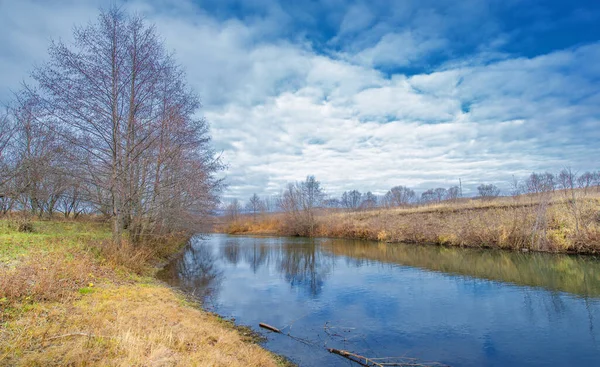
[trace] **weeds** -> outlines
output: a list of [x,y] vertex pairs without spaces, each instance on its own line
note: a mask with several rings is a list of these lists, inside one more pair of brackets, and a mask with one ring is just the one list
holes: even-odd
[[243,334],[209,314],[194,307],[175,292],[148,277],[140,278],[135,275],[149,275],[155,263],[179,248],[184,241],[181,236],[161,237],[137,246],[125,241],[118,247],[108,240],[110,233],[102,223],[82,222],[33,222],[35,233],[21,233],[5,221],[0,221],[0,366],[140,366],[161,365],[184,366],[202,365],[277,366],[281,360],[249,341]]

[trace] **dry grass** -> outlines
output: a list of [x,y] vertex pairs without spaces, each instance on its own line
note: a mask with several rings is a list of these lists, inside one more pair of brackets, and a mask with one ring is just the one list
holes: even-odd
[[110,269],[100,266],[87,254],[80,252],[66,252],[62,251],[48,252],[34,251],[23,261],[15,266],[0,269],[0,299],[4,300],[4,306],[7,307],[11,304],[28,301],[29,302],[60,301],[65,302],[72,298],[80,288],[93,284],[97,279],[114,278]]
[[38,304],[24,316],[11,323],[0,332],[0,365],[11,366],[85,366],[89,365],[110,366],[275,366],[279,363],[270,353],[244,339],[243,335],[225,324],[216,317],[194,308],[187,304],[170,289],[154,284],[137,285],[132,286],[108,287],[99,289],[71,304],[61,303]]
[[282,215],[278,214],[264,214],[256,218],[256,219],[249,215],[242,216],[237,220],[217,224],[217,231],[232,234],[236,234],[240,233],[249,234],[271,234],[273,235],[280,234],[284,219]]
[[0,366],[230,366],[271,366],[283,364],[282,360],[252,343],[229,324],[199,309],[174,291],[151,278],[156,262],[181,247],[182,239],[174,237],[142,245],[132,245],[126,241],[120,246],[111,244],[106,226],[98,223],[74,222],[32,222],[32,233],[25,233],[0,220]]
[[[444,202],[434,205],[349,212],[338,210],[323,210],[317,214],[317,236],[376,240],[386,242],[426,243],[455,246],[512,249],[527,249],[536,251],[591,253],[600,253],[600,194],[595,192],[584,194],[577,191],[575,204],[565,192],[557,192],[551,195],[510,197],[487,200],[463,199],[457,202]],[[231,227],[222,227],[227,233],[260,233],[261,223],[253,224],[238,222],[233,224],[235,231],[231,231]],[[280,215],[276,215],[277,221],[271,220],[270,223],[276,223],[275,233],[285,235],[287,227]],[[269,234],[273,233],[273,225],[269,224]]]
[[156,258],[155,252],[149,246],[137,246],[125,241],[118,245],[109,240],[99,241],[88,245],[91,249],[95,249],[98,253],[102,262],[113,268],[118,268],[133,272],[139,275],[148,275],[151,271],[151,264]]

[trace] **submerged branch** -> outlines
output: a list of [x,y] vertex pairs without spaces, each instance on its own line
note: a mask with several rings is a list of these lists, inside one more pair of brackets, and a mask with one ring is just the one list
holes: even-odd
[[[331,348],[325,348],[330,353],[335,354],[345,358],[362,366],[371,367],[384,367],[388,366],[405,367],[449,367],[446,365],[435,362],[431,363],[418,363],[417,359],[402,357],[389,357],[371,358],[367,357],[341,349]],[[265,323],[260,322],[259,326],[272,332],[285,335],[293,339],[301,342],[307,345],[318,347],[316,344],[305,339],[299,338],[289,334],[284,334],[280,329]],[[327,322],[324,327],[327,335],[332,336],[337,336],[337,334],[329,334],[327,331]]]

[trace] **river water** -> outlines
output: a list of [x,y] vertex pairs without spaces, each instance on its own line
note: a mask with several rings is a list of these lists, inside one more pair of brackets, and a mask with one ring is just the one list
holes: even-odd
[[[451,366],[600,366],[600,260],[590,257],[464,249],[345,240],[266,237],[241,237],[215,234],[194,237],[180,255],[160,274],[163,279],[200,299],[205,308],[256,330],[268,337],[265,347],[290,359],[301,366],[349,366],[352,362],[328,352],[327,348],[343,349],[371,358],[398,357],[403,358],[376,360],[380,362],[405,362],[412,357],[416,363],[436,362]],[[258,328],[259,321],[281,328],[284,334],[273,334]]]

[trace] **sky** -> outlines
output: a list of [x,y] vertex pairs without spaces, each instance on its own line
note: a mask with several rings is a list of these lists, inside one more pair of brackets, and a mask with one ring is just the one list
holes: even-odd
[[557,171],[568,166],[580,172],[600,169],[600,2],[596,0],[383,0],[361,1],[337,0],[312,1],[142,0],[125,1],[29,0],[0,0],[0,103],[6,103],[33,68],[47,60],[47,47],[52,39],[71,42],[73,25],[82,25],[95,20],[100,9],[115,3],[154,22],[166,45],[187,72],[188,81],[201,97],[203,108],[198,113],[210,122],[214,146],[227,165],[225,197],[245,199],[256,193],[262,196],[278,194],[286,183],[302,180],[308,175],[315,175],[330,196],[354,189],[382,194],[395,185],[405,185],[421,192],[429,188],[457,186],[460,178],[465,195],[473,194],[480,183],[494,183],[506,193],[514,177],[522,178],[534,171]]

